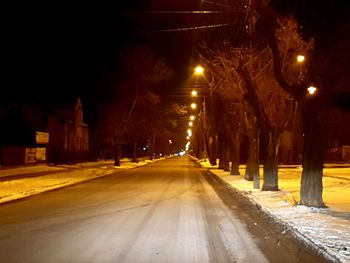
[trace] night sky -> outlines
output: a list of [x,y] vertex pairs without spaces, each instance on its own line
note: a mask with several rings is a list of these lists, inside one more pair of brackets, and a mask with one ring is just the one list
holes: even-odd
[[3,87],[1,101],[21,100],[42,103],[62,103],[73,100],[78,96],[82,97],[87,117],[97,103],[103,103],[104,94],[113,87],[113,82],[120,71],[121,66],[118,58],[124,47],[137,43],[148,46],[153,49],[174,71],[174,75],[161,93],[171,94],[185,79],[194,56],[194,45],[196,36],[193,32],[171,33],[151,32],[149,31],[186,26],[192,23],[187,16],[173,16],[143,12],[149,10],[187,10],[197,8],[193,4],[185,3],[189,1],[177,1],[175,5],[169,2],[165,5],[160,1],[135,1],[131,4],[118,3],[114,5],[90,4],[59,4],[47,3],[43,5],[13,6],[8,8],[8,18],[6,22],[4,58],[6,86]]
[[[195,45],[198,38],[199,31],[169,32],[152,32],[159,30],[206,24],[225,22],[228,17],[216,17],[189,15],[151,13],[145,11],[157,11],[196,10],[200,9],[200,1],[193,1],[181,0],[175,1],[153,0],[147,0],[128,3],[118,2],[114,4],[77,4],[67,3],[24,4],[9,6],[4,10],[7,14],[5,21],[3,57],[4,73],[4,83],[2,90],[1,102],[12,100],[28,100],[49,103],[71,101],[78,96],[82,97],[87,117],[93,111],[96,104],[103,103],[104,94],[113,88],[113,83],[122,65],[117,60],[124,47],[137,43],[151,47],[162,57],[174,71],[174,76],[165,86],[161,93],[168,94],[176,94],[178,88],[184,83],[196,61],[196,54]],[[316,2],[312,1],[304,9],[295,11],[301,18],[306,17],[310,20],[303,23],[312,28],[316,28],[317,17],[316,12],[305,13],[314,9]],[[322,12],[326,14],[329,8],[336,8],[336,5],[318,4],[317,13]],[[280,4],[286,1],[275,1],[280,9],[292,10],[294,5]],[[221,6],[211,6],[206,9],[220,10]],[[333,17],[328,17],[327,23],[333,21]]]

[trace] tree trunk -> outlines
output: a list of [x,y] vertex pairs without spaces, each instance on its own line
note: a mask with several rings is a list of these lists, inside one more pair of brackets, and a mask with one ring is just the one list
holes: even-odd
[[265,157],[264,155],[263,174],[263,185],[262,190],[265,191],[278,191],[278,157],[279,135],[277,132],[267,131],[268,132],[264,132],[265,139],[264,141],[266,145],[264,146],[266,150]]
[[[225,154],[224,158],[225,157],[223,166],[223,170],[226,171],[230,171],[230,166],[229,162],[231,153],[230,152],[231,144],[228,143],[225,143],[224,148],[225,146]],[[228,142],[227,141],[227,140],[225,137],[225,142]]]
[[224,169],[224,160],[226,157],[225,148],[225,144],[223,136],[220,134],[218,137],[218,152],[219,158],[218,169]]
[[137,156],[137,143],[135,140],[133,143],[133,151],[132,162],[137,163],[138,163]]
[[327,106],[323,102],[317,101],[318,97],[304,101],[303,110],[304,134],[304,145],[303,168],[301,182],[300,198],[301,196],[300,204],[308,206],[319,207],[324,207],[322,195],[323,189],[322,179],[323,171],[324,153],[325,131],[327,110]]
[[232,138],[231,157],[231,169],[230,174],[233,175],[240,175],[239,169],[240,157],[240,137],[238,133],[239,132],[234,132],[233,138]]
[[149,159],[152,160],[153,160],[155,149],[156,136],[154,132],[152,135],[152,140],[150,148],[150,152]]
[[258,155],[259,157],[258,150],[258,140],[255,138],[250,138],[249,141],[248,158],[246,166],[245,175],[245,179],[251,181],[254,179],[254,176],[259,178],[259,164]]
[[217,157],[216,159],[217,151],[217,145],[215,135],[214,138],[212,137],[209,138],[209,146],[210,150],[209,153],[210,153],[208,157],[209,159],[210,164],[213,166],[215,166],[217,164],[216,161]]
[[115,144],[114,142],[114,166],[121,166],[120,160],[121,154],[121,146],[119,140],[116,140]]

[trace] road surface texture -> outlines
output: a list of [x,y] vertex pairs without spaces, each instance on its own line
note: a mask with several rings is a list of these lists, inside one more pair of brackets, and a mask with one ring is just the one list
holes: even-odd
[[0,206],[0,262],[60,262],[131,262],[177,262],[181,263],[212,262],[222,263],[227,262],[326,262],[286,233],[262,214],[256,207],[226,188],[187,157],[175,157],[143,167],[108,176],[77,185],[38,195],[19,201],[6,204]]

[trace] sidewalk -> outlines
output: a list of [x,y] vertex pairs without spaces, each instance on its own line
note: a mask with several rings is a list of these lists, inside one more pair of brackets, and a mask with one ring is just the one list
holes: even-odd
[[133,163],[128,159],[121,159],[121,166],[117,167],[113,166],[114,160],[81,163],[72,165],[34,165],[22,167],[8,168],[0,168],[0,204],[11,201],[27,197],[36,194],[60,188],[79,183],[108,175],[115,173],[114,172],[143,166],[166,158],[160,158],[152,161],[142,159],[137,163]]
[[[253,182],[247,181],[243,178],[245,166],[240,166],[240,170],[241,176],[232,176],[227,172],[217,169],[217,166],[211,166],[208,162],[204,162],[197,159],[193,158],[209,171],[216,176],[231,189],[241,194],[258,206],[275,221],[283,225],[286,230],[291,230],[294,235],[303,242],[316,248],[320,253],[333,262],[350,262],[350,169],[348,166],[343,168],[334,168],[335,164],[324,169],[324,177],[323,181],[324,189],[323,193],[324,201],[328,208],[324,208],[320,209],[297,205],[299,198],[301,171],[300,167],[291,168],[285,167],[279,169],[279,186],[281,191],[276,192],[253,189]],[[259,184],[262,185],[262,179]],[[262,176],[262,169],[260,173]]]

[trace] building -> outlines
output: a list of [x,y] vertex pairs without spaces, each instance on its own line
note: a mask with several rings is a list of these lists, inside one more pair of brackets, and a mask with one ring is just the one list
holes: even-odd
[[75,102],[64,105],[59,105],[47,107],[32,103],[10,103],[0,106],[0,121],[1,125],[0,134],[0,166],[12,166],[39,163],[70,163],[74,162],[87,161],[89,157],[89,135],[88,126],[83,121],[83,110],[81,100],[78,98]]
[[55,106],[51,111],[51,113],[48,118],[48,131],[50,135],[49,146],[49,161],[57,163],[74,163],[88,160],[89,156],[89,135],[88,126],[83,121],[83,110],[81,100],[78,98],[74,106],[70,104],[66,105]]

